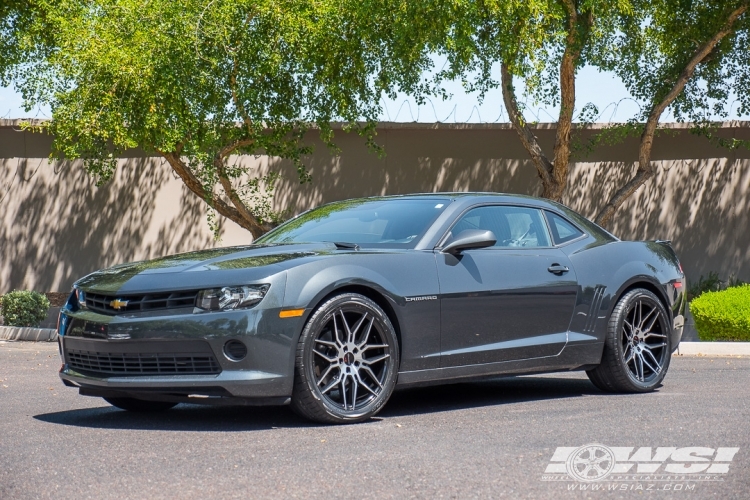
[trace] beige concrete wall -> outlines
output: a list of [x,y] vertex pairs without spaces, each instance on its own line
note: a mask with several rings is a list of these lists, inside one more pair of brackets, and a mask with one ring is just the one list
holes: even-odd
[[[230,221],[221,221],[221,242],[214,241],[205,219],[205,205],[188,191],[161,160],[136,154],[122,159],[116,176],[110,184],[98,188],[77,162],[47,162],[51,138],[18,130],[17,123],[0,122],[0,293],[18,287],[54,292],[68,289],[74,280],[93,270],[124,261],[138,260],[181,251],[251,242],[250,235]],[[538,194],[538,184],[534,170],[514,131],[506,125],[452,125],[380,124],[378,141],[387,151],[383,159],[368,151],[357,135],[338,133],[336,140],[342,154],[333,157],[320,143],[307,162],[314,182],[300,187],[291,164],[274,158],[246,156],[234,159],[262,173],[270,169],[281,170],[285,177],[278,188],[275,204],[295,213],[324,202],[358,196],[433,191],[489,191]],[[610,230],[625,239],[673,239],[689,278],[715,271],[725,278],[732,274],[750,282],[750,152],[719,150],[706,140],[677,127],[657,137],[654,148],[659,174],[620,211]],[[566,203],[586,216],[593,216],[607,195],[634,170],[638,141],[630,139],[616,146],[600,147],[574,164]],[[750,139],[750,125],[729,123],[720,131],[723,135]],[[541,124],[537,130],[541,142],[551,149],[554,127]]]

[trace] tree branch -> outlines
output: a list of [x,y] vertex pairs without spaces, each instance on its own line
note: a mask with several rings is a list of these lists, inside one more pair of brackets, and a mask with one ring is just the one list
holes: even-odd
[[655,169],[650,160],[654,136],[661,116],[666,109],[680,94],[693,75],[697,66],[707,58],[722,39],[731,32],[736,21],[748,8],[748,1],[730,13],[722,27],[715,35],[700,47],[696,51],[679,76],[671,89],[662,100],[654,105],[650,112],[641,137],[639,150],[638,167],[635,174],[625,185],[618,189],[609,201],[601,210],[594,221],[600,225],[606,225],[620,206],[648,180],[654,175]]
[[504,103],[509,115],[510,120],[518,134],[523,145],[529,154],[536,168],[543,185],[543,191],[547,192],[547,187],[552,181],[551,173],[553,169],[553,165],[545,155],[535,136],[524,119],[518,108],[513,85],[511,72],[510,74],[506,63],[502,60],[501,65],[501,84]]
[[220,150],[214,158],[214,166],[217,172],[221,186],[227,196],[243,219],[252,227],[251,232],[254,238],[256,238],[271,229],[272,227],[261,224],[258,219],[247,207],[237,192],[233,187],[230,179],[227,173],[224,162],[227,156],[237,149],[249,145],[255,142],[251,139],[241,139],[226,146]]
[[262,235],[264,231],[258,231],[258,225],[253,226],[250,222],[243,217],[237,209],[227,204],[210,190],[207,189],[195,176],[188,166],[183,162],[178,153],[158,151],[167,161],[175,172],[179,175],[185,185],[195,194],[205,201],[210,207],[214,209],[223,216],[233,221],[245,229],[251,232],[254,239]]

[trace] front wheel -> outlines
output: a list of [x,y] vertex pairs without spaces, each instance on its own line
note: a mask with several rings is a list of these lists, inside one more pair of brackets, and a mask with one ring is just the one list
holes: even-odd
[[615,307],[610,318],[601,364],[587,373],[590,379],[599,389],[610,392],[648,392],[654,390],[662,382],[668,369],[672,351],[670,341],[670,324],[666,310],[660,300],[650,291],[643,289],[634,289],[623,296]]
[[297,348],[295,380],[291,407],[302,416],[321,423],[350,423],[364,421],[379,412],[388,400],[396,384],[399,355],[399,348],[394,327],[386,314],[375,302],[364,296],[353,293],[343,293],[326,301],[314,312],[303,329]]
[[128,397],[116,397],[110,398],[108,397],[103,399],[115,407],[125,410],[135,412],[154,412],[167,410],[177,405],[177,403],[171,402],[142,400]]

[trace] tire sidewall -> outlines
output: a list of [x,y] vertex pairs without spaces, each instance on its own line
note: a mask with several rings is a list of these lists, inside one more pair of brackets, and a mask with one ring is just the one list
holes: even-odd
[[[666,375],[670,362],[672,349],[671,340],[670,322],[665,307],[654,293],[644,289],[637,289],[629,292],[619,301],[615,308],[614,314],[618,314],[615,324],[615,330],[612,332],[612,322],[610,322],[608,336],[609,346],[613,351],[618,362],[616,366],[627,381],[633,392],[648,392],[659,386]],[[641,382],[635,379],[629,368],[623,361],[622,339],[624,323],[632,305],[636,300],[646,298],[656,306],[660,317],[659,320],[664,328],[666,346],[662,347],[667,351],[661,371],[655,378],[648,382]]]
[[[297,376],[302,376],[307,390],[322,410],[332,419],[342,422],[353,422],[365,420],[373,416],[380,411],[390,397],[396,384],[398,373],[399,347],[394,327],[385,313],[375,302],[364,296],[353,293],[344,293],[325,302],[315,311],[306,324],[300,337],[300,345],[302,349],[302,366],[297,367],[298,371]],[[386,377],[383,383],[383,389],[378,396],[365,407],[350,411],[345,411],[331,403],[320,393],[316,383],[313,359],[315,355],[313,352],[314,340],[320,329],[324,327],[339,310],[343,306],[347,309],[352,309],[364,312],[366,310],[373,315],[378,326],[390,348],[390,356],[387,361],[388,365]]]

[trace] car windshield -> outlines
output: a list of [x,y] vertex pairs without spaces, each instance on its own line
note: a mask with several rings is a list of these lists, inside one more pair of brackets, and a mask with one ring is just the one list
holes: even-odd
[[404,198],[348,200],[329,204],[304,213],[280,226],[257,240],[258,244],[328,242],[356,244],[363,247],[412,248],[450,202],[448,198],[431,197],[427,198]]

